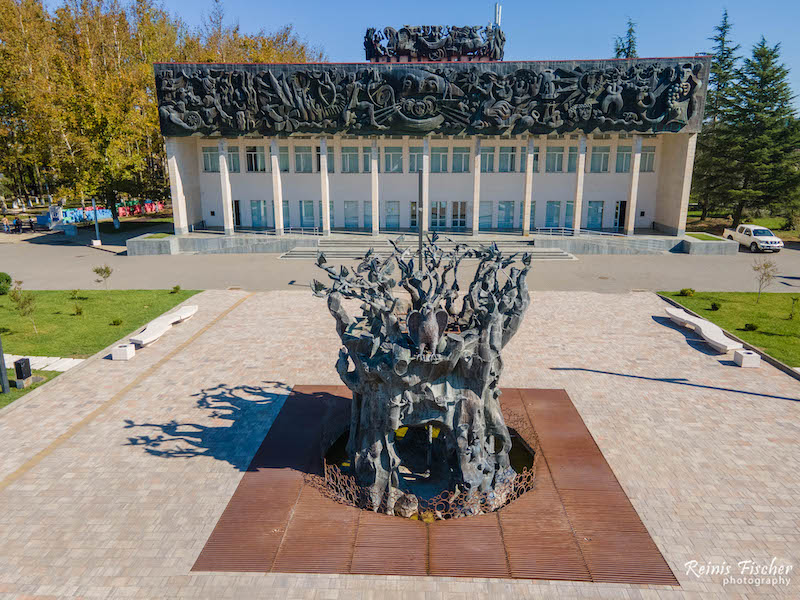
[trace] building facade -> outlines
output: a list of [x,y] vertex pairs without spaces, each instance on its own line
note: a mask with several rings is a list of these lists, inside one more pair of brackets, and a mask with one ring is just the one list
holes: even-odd
[[709,61],[707,57],[589,61],[521,62],[461,61],[450,56],[447,62],[386,63],[293,65],[155,64],[162,132],[165,136],[176,233],[199,229],[274,231],[277,235],[298,230],[346,230],[371,232],[417,230],[526,232],[556,228],[632,232],[641,227],[678,235],[684,231],[696,140],[702,118]]

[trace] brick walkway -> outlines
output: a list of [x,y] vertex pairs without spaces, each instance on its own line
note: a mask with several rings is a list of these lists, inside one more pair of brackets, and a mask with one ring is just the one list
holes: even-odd
[[505,351],[504,387],[565,388],[643,521],[682,585],[680,589],[607,584],[355,576],[189,573],[192,566],[290,389],[296,384],[339,384],[334,368],[339,343],[324,304],[306,291],[257,293],[215,291],[192,297],[200,312],[126,363],[103,360],[103,351],[0,412],[0,597],[356,598],[423,597],[433,599],[573,597],[641,598],[799,596],[800,586],[792,575],[790,586],[723,585],[723,576],[688,574],[684,563],[736,565],[745,560],[800,565],[800,425],[800,383],[765,364],[758,370],[738,369],[728,359],[710,354],[662,318],[664,304],[655,295],[537,292],[521,330]]

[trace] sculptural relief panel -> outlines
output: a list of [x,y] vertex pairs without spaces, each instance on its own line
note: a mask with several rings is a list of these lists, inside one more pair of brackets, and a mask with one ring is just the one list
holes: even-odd
[[269,136],[299,133],[375,135],[398,134],[423,135],[428,133],[490,135],[584,131],[697,132],[701,124],[709,62],[705,56],[684,60],[640,60],[549,63],[431,63],[323,65],[296,65],[156,64],[155,69],[161,128],[164,136],[261,134]]

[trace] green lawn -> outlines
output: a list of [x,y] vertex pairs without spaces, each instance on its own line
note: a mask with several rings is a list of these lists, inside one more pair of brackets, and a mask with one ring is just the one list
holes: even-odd
[[[763,350],[775,358],[793,367],[800,367],[800,302],[797,303],[794,319],[789,319],[792,303],[790,294],[776,293],[762,293],[760,302],[756,303],[757,293],[731,292],[696,292],[693,297],[680,297],[677,292],[661,292],[672,299],[738,337]],[[759,326],[757,331],[744,331],[745,323],[753,323]],[[717,302],[722,306],[716,311],[711,310],[711,302]]]
[[[72,291],[32,291],[36,299],[36,307],[34,317],[38,334],[34,332],[33,324],[27,319],[21,319],[14,310],[7,295],[0,296],[0,334],[2,338],[3,349],[6,354],[82,358],[92,355],[135,330],[198,292],[186,289],[173,294],[168,290],[79,290],[76,299],[71,299]],[[82,308],[82,315],[76,315],[76,304]],[[122,321],[120,325],[110,325],[116,318]]]
[[719,238],[714,236],[703,233],[687,233],[686,235],[700,240],[707,241],[721,241]]
[[60,373],[56,371],[43,371],[33,370],[31,374],[45,377],[45,381],[33,385],[28,388],[20,389],[13,387],[12,383],[15,378],[15,372],[13,368],[7,369],[10,386],[11,385],[9,394],[4,394],[0,393],[0,409],[14,401],[23,395],[42,385]]
[[167,233],[153,233],[155,234],[148,235],[146,239],[159,239],[169,237],[173,234]]

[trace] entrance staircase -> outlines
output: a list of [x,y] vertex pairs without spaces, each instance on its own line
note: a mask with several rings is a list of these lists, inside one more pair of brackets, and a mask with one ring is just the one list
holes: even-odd
[[[319,247],[296,247],[285,253],[279,258],[288,259],[297,259],[316,260],[319,251],[323,252],[329,260],[360,260],[371,247],[377,255],[386,256],[394,250],[386,239],[348,239],[324,238],[319,240]],[[534,261],[555,260],[577,260],[574,256],[558,248],[536,248],[526,241],[498,240],[493,240],[505,255],[527,252],[531,254]],[[408,248],[414,251],[417,247],[417,240],[415,236],[409,236],[397,245],[402,248]],[[457,241],[470,248],[478,248],[482,245],[488,245],[492,241],[464,240]],[[452,250],[457,242],[440,239],[436,244],[444,250]]]

